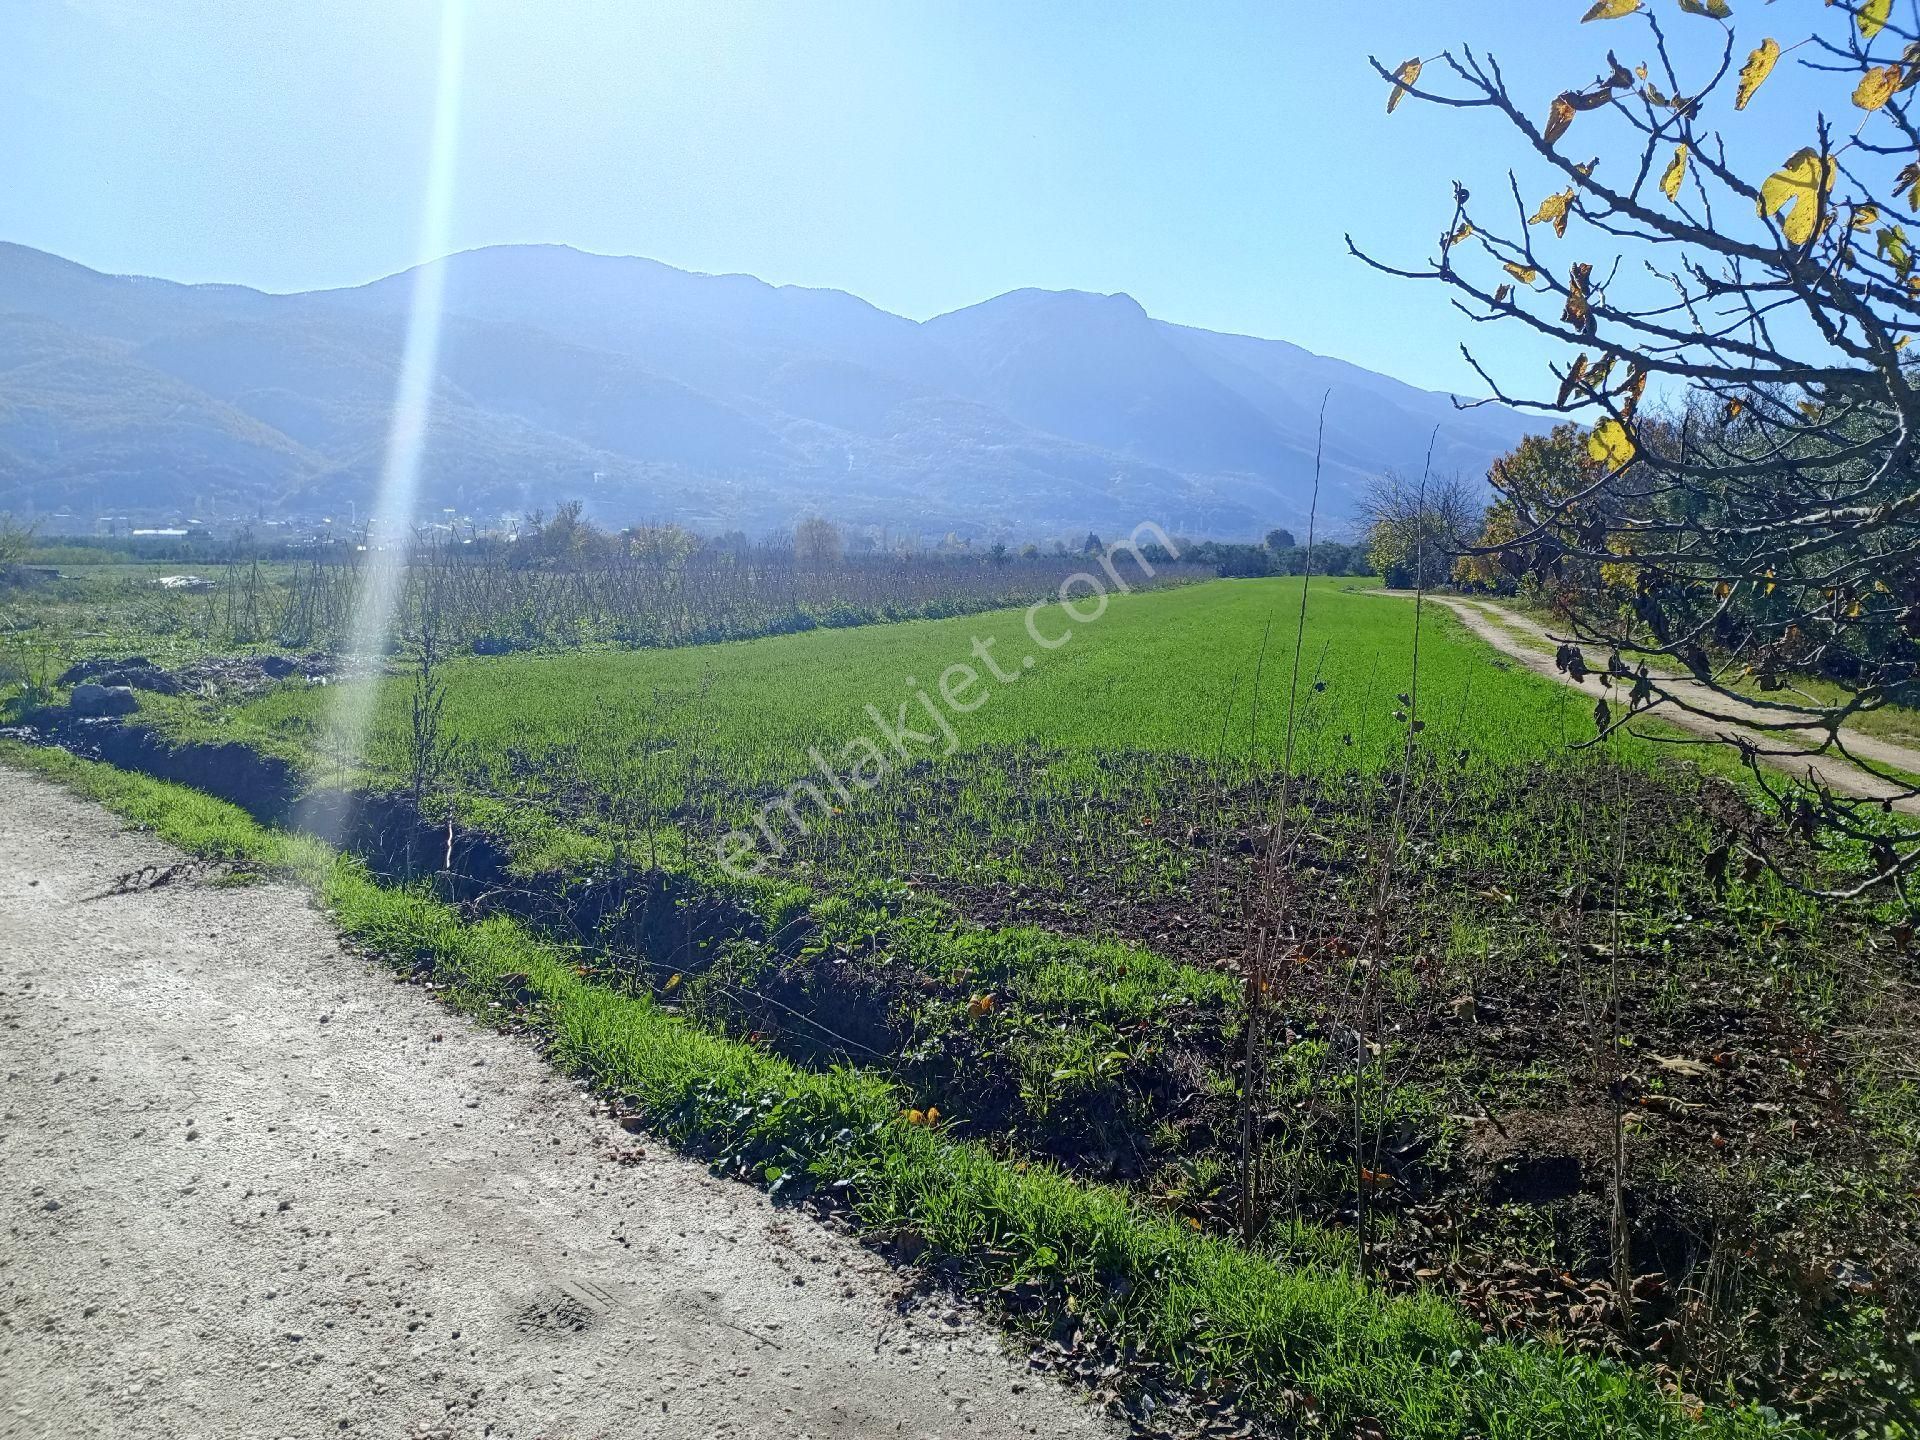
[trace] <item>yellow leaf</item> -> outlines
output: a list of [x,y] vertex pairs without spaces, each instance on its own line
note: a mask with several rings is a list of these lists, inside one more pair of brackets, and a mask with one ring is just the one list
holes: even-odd
[[1680,7],[1684,12],[1724,20],[1730,17],[1732,12],[1726,0],[1679,0]]
[[1872,40],[1885,25],[1891,13],[1892,0],[1868,0],[1857,13],[1857,22],[1862,35],[1867,40]]
[[1608,418],[1598,424],[1587,440],[1587,452],[1592,460],[1618,468],[1630,462],[1635,453],[1635,447],[1624,426],[1616,419]]
[[1757,209],[1762,218],[1780,214],[1782,231],[1790,245],[1806,244],[1813,236],[1822,193],[1832,189],[1836,168],[1833,160],[1821,156],[1810,148],[1802,148],[1762,184]]
[[1868,204],[1859,208],[1850,223],[1850,228],[1857,231],[1868,229],[1879,221],[1880,213],[1875,205]]
[[1902,350],[1912,339],[1911,333],[1900,337],[1895,343],[1893,348],[1896,351]]
[[1913,256],[1903,227],[1897,224],[1882,228],[1876,235],[1876,249],[1903,280],[1907,278],[1912,268]]
[[1723,419],[1729,423],[1738,416],[1744,408],[1743,402],[1737,398],[1731,398],[1726,403]]
[[1779,44],[1771,38],[1766,38],[1750,55],[1740,71],[1735,100],[1735,110],[1743,110],[1754,93],[1769,75],[1781,53]]
[[1393,113],[1410,86],[1416,83],[1423,67],[1421,59],[1416,57],[1403,62],[1393,73],[1394,84],[1389,97],[1386,108],[1389,114]]
[[1595,4],[1582,16],[1582,23],[1600,20],[1621,18],[1641,9],[1641,0],[1595,0]]
[[1474,232],[1471,223],[1463,223],[1459,228],[1443,239],[1443,245],[1450,247],[1460,243],[1472,236]]
[[1506,263],[1502,268],[1522,285],[1531,285],[1537,280],[1537,272],[1534,268],[1514,263]]
[[1551,223],[1557,237],[1564,237],[1567,227],[1569,210],[1574,197],[1574,190],[1570,188],[1544,198],[1528,224]]
[[1683,143],[1677,145],[1672,159],[1662,175],[1659,188],[1669,201],[1676,201],[1681,186],[1685,176],[1689,151],[1687,145]]
[[683,976],[679,973],[675,973],[669,977],[664,987],[665,991],[670,992],[677,988],[682,982]]
[[1867,71],[1852,94],[1853,103],[1859,108],[1871,112],[1881,109],[1898,89],[1901,81],[1901,68],[1893,63]]
[[909,1126],[920,1126],[926,1124],[926,1114],[921,1109],[911,1108],[902,1112],[902,1117]]
[[1544,137],[1548,145],[1554,145],[1574,119],[1575,109],[1568,97],[1564,94],[1555,98],[1550,107],[1549,119],[1544,131]]
[[935,1107],[929,1106],[925,1113],[925,1124],[930,1127],[936,1124],[940,1117],[941,1112]]

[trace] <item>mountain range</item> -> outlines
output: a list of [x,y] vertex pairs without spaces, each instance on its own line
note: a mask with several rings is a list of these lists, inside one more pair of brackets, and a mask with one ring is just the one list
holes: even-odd
[[[784,286],[545,244],[470,250],[440,260],[446,307],[421,475],[422,510],[511,515],[577,497],[602,521],[672,520],[702,530],[779,528],[808,513],[909,534],[1034,537],[1155,522],[1172,531],[1239,539],[1306,522],[1311,501],[1317,410],[1328,395],[1321,519],[1337,525],[1352,514],[1358,486],[1385,468],[1417,473],[1433,435],[1435,470],[1477,477],[1531,427],[1510,409],[1475,407],[1288,344],[1154,320],[1129,296],[1023,289],[919,323],[840,291]],[[100,273],[44,252],[0,242],[0,510],[302,516],[368,511],[378,485],[416,271],[353,288],[286,294]]]

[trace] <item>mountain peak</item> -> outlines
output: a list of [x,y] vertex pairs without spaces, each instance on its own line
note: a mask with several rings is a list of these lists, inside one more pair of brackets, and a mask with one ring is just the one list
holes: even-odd
[[1003,316],[1048,317],[1059,323],[1076,323],[1092,319],[1105,322],[1128,321],[1147,322],[1150,318],[1137,300],[1125,292],[1103,293],[1071,289],[1058,290],[1029,287],[1007,292],[993,298],[934,317],[927,325],[937,327],[958,317],[999,317]]
[[[1281,343],[1163,324],[1129,294],[1022,288],[918,324],[844,292],[691,272],[656,261],[540,243],[486,247],[443,257],[447,325],[423,462],[421,503],[489,519],[578,497],[610,523],[646,518],[766,532],[808,513],[911,532],[1030,538],[1153,522],[1188,533],[1240,538],[1305,521],[1319,401],[1330,391],[1321,515],[1342,517],[1368,474],[1418,466],[1437,424],[1436,466],[1474,476],[1527,431],[1525,420],[1496,408],[1459,413],[1448,399]],[[357,288],[286,295],[107,276],[35,251],[0,245],[0,311],[48,321],[0,328],[0,382],[18,402],[0,409],[8,509],[101,511],[179,505],[205,513],[331,514],[377,485],[413,287],[408,271]]]

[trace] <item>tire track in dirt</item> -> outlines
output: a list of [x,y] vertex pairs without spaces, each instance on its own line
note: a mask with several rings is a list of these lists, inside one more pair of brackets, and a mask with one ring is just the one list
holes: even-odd
[[107,895],[118,876],[181,856],[46,782],[0,767],[0,1198],[0,1437],[481,1437],[1106,1436],[1117,1432],[1072,1392],[1038,1377],[960,1309],[906,1295],[897,1273],[850,1240],[619,1127],[523,1043],[475,1026],[343,950],[303,893],[284,884],[185,884]]

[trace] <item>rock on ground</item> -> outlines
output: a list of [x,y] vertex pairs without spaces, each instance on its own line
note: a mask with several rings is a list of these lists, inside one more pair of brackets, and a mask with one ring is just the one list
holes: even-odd
[[301,892],[287,886],[186,884],[101,896],[121,875],[180,856],[47,783],[0,769],[0,1437],[508,1437],[1089,1436],[1111,1434],[1108,1423],[945,1305],[914,1311],[893,1271],[850,1241],[617,1127],[522,1042],[476,1028],[342,949]]

